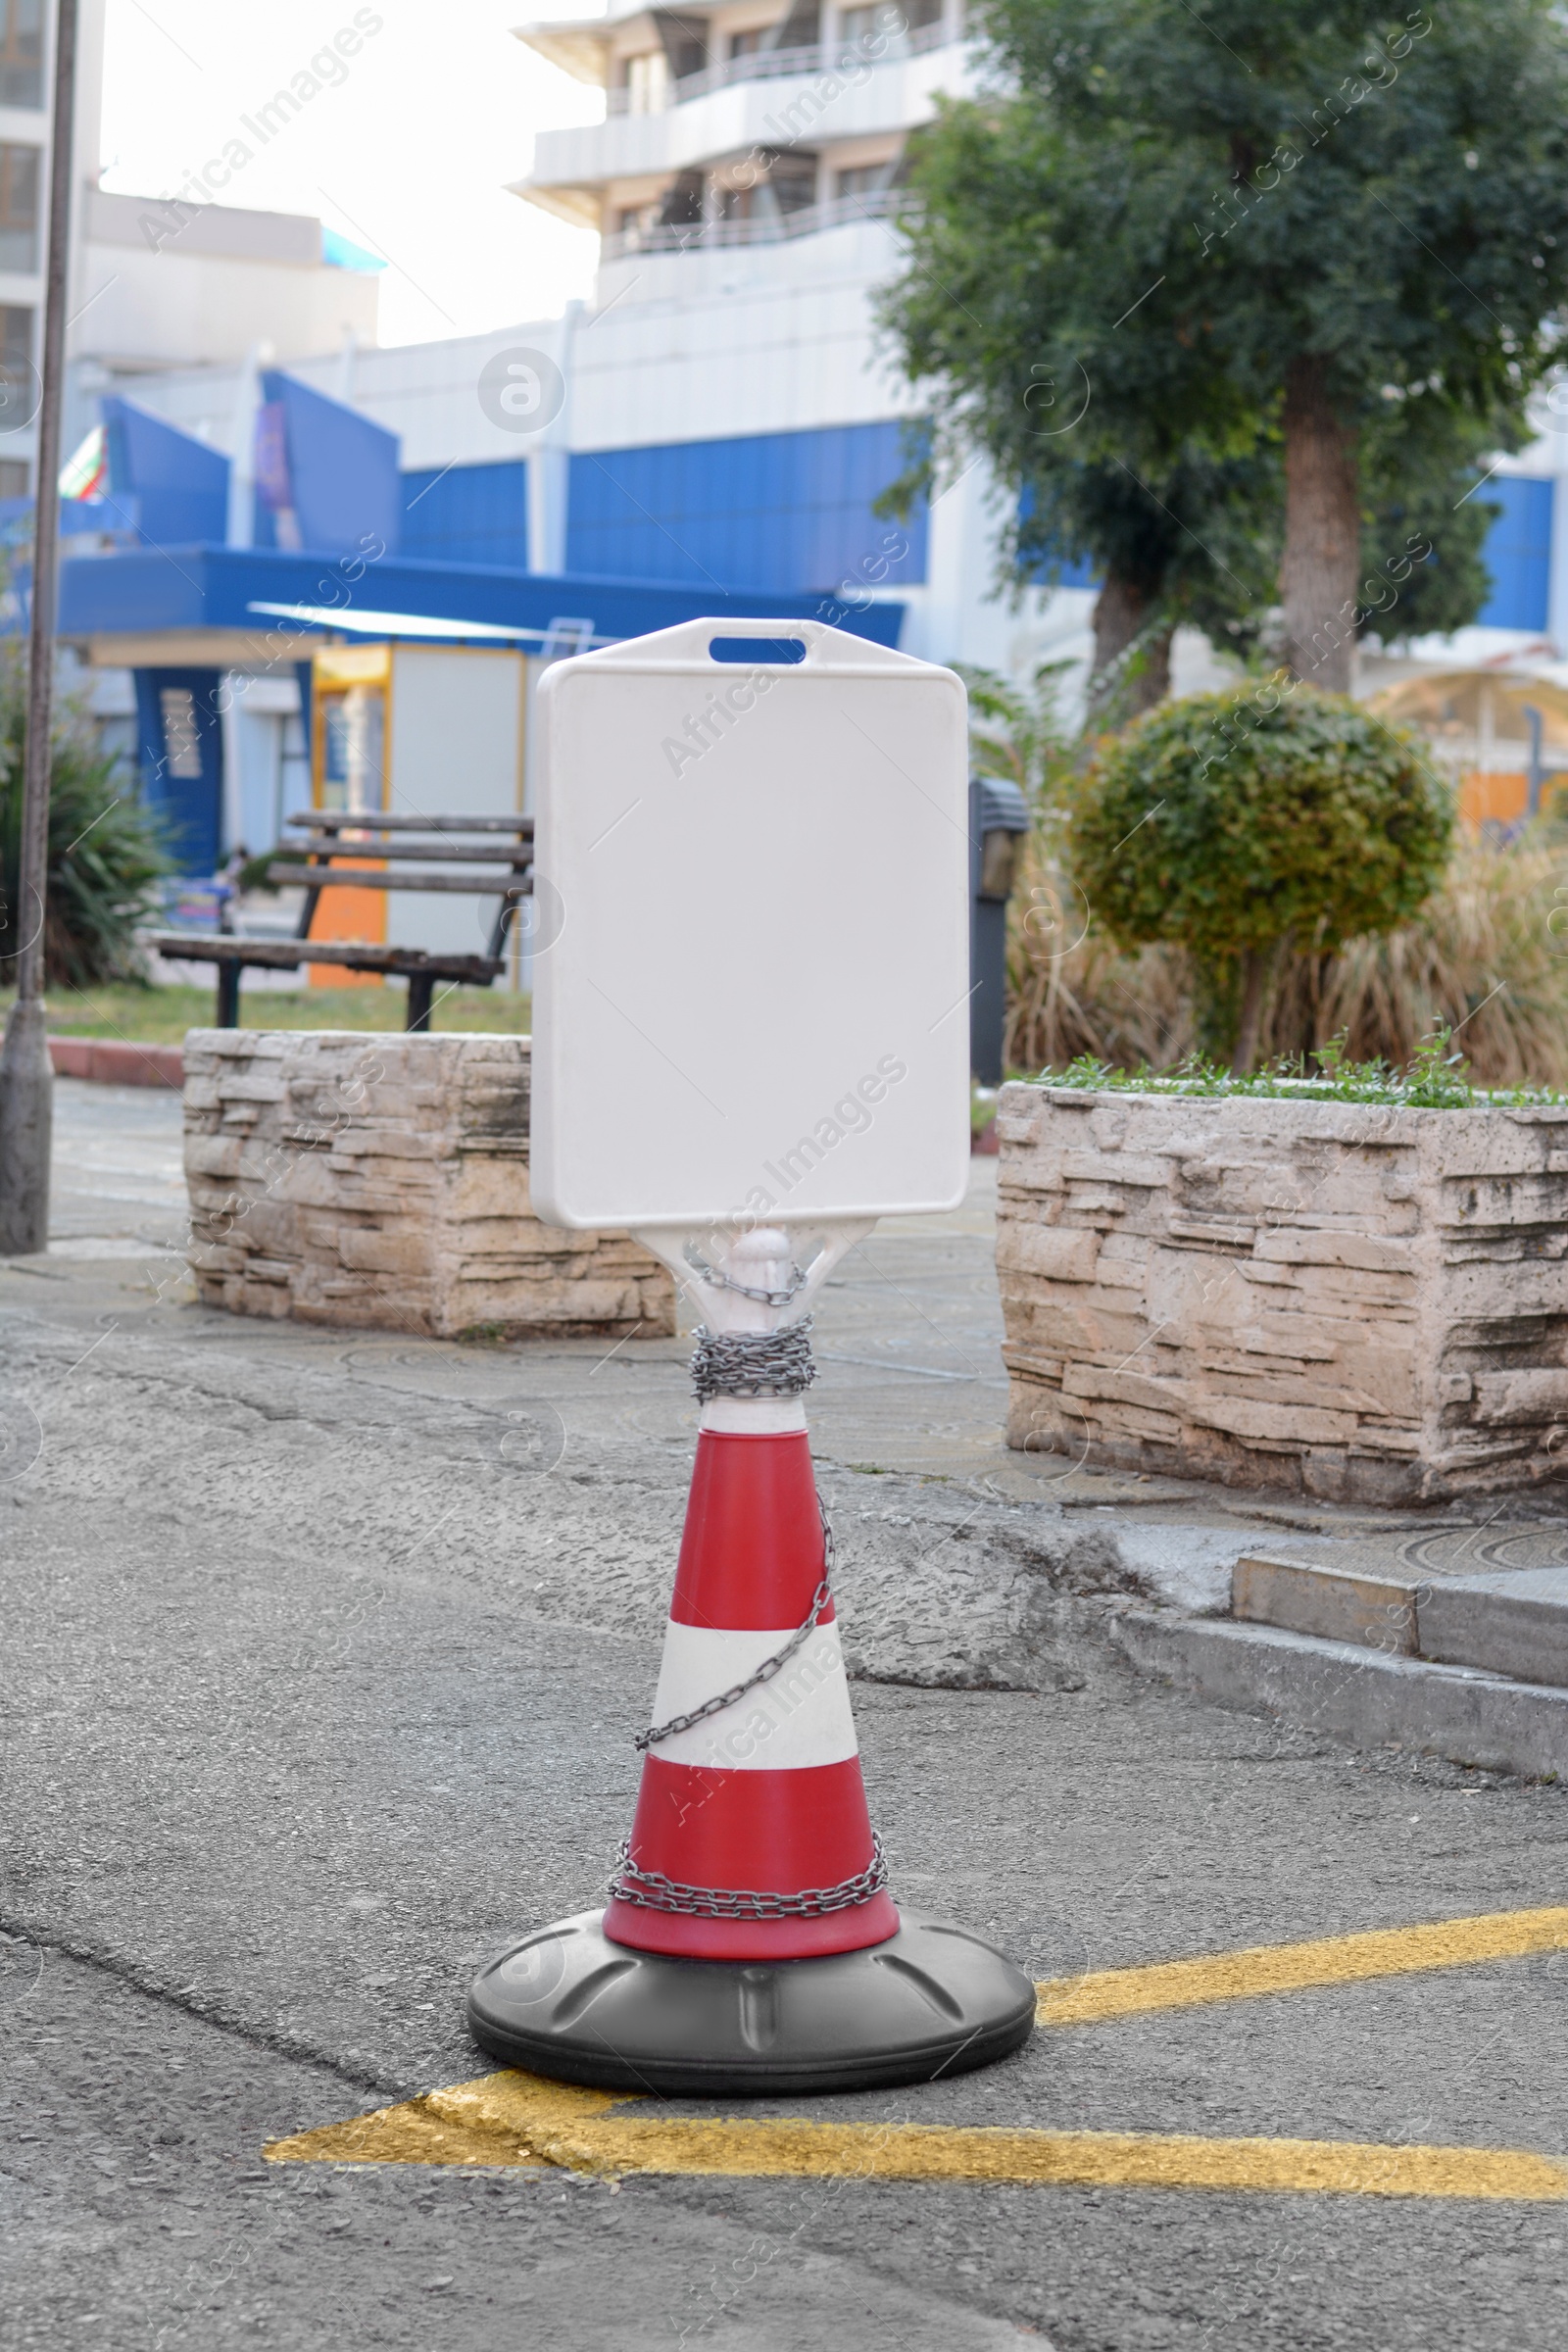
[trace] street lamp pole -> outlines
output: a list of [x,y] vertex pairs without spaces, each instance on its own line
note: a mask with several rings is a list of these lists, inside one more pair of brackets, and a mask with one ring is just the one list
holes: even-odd
[[47,1249],[53,1075],[47,1041],[44,996],[48,832],[58,564],[59,490],[76,64],[78,0],[57,0],[41,406],[37,442],[27,712],[18,905],[13,911],[13,929],[22,939],[17,957],[17,995],[0,1051],[0,1256],[29,1254]]

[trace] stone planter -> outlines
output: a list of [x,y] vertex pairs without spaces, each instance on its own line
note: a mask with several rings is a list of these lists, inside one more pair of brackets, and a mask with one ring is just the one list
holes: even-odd
[[569,1232],[544,1225],[530,1213],[528,1190],[529,1040],[515,1037],[209,1030],[191,1032],[185,1041],[185,1164],[192,1215],[188,1259],[203,1301],[231,1311],[442,1337],[568,1334],[669,1336],[674,1330],[674,1289],[668,1274],[624,1235]]
[[1091,1093],[1013,1082],[1002,1094],[998,1255],[1010,1387],[1008,1445],[1058,1450],[1101,1464],[1378,1504],[1405,1504],[1519,1488],[1568,1474],[1568,1106],[1430,1110],[1347,1103]]

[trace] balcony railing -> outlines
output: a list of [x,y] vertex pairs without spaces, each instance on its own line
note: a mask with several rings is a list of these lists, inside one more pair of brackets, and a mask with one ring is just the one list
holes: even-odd
[[[822,43],[784,50],[755,51],[717,63],[663,87],[660,107],[643,110],[662,112],[735,83],[758,79],[811,74],[838,70],[855,70],[902,61],[945,45],[959,37],[939,21],[911,32],[879,36],[876,48],[865,42]],[[631,89],[623,85],[607,89],[607,114],[614,117],[631,112]]]
[[603,237],[601,258],[608,261],[633,254],[708,250],[773,243],[855,222],[885,220],[895,212],[901,191],[885,190],[844,197],[784,213],[741,219],[717,219],[687,224],[629,228]]

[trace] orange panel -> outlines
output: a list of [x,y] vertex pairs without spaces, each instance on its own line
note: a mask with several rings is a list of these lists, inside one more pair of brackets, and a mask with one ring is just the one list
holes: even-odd
[[[334,887],[321,891],[308,934],[313,941],[334,940],[380,946],[386,943],[387,892]],[[308,966],[310,986],[328,988],[384,985],[384,976],[332,965]],[[330,862],[333,871],[346,868],[384,870],[385,859],[335,858]]]
[[1476,827],[1487,821],[1513,823],[1525,816],[1528,805],[1529,777],[1523,770],[1494,771],[1475,770],[1466,772],[1460,781],[1459,813],[1464,821]]

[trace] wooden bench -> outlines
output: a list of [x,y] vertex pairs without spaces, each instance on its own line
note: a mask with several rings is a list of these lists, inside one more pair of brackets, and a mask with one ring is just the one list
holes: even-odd
[[[311,810],[284,820],[305,830],[304,841],[282,843],[268,875],[273,885],[304,887],[306,895],[293,940],[261,940],[234,935],[159,932],[146,941],[163,957],[217,965],[217,1027],[238,1027],[240,973],[246,967],[297,970],[303,963],[407,977],[407,1031],[428,1032],[433,990],[438,980],[485,987],[505,973],[507,932],[522,900],[532,895],[533,819],[525,816],[416,816]],[[498,895],[500,903],[484,954],[460,954],[309,938],[322,889],[335,888]],[[333,863],[347,858],[377,859],[373,867]],[[457,864],[472,867],[472,874],[446,871]]]

